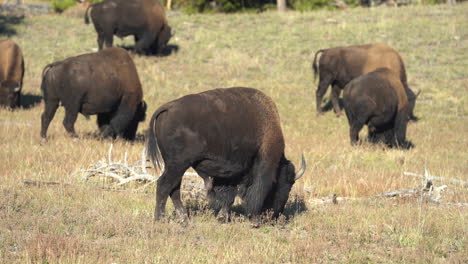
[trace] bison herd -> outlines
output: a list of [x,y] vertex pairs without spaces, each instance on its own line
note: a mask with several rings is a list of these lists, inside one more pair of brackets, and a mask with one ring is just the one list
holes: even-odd
[[[165,169],[157,184],[155,216],[156,221],[164,216],[166,200],[170,197],[179,216],[185,220],[188,216],[180,198],[181,181],[185,171],[191,167],[203,178],[211,207],[218,211],[218,219],[228,219],[230,207],[236,196],[242,196],[247,215],[256,218],[264,211],[271,210],[276,217],[283,211],[293,184],[305,173],[306,164],[303,157],[299,171],[285,156],[285,145],[278,112],[272,99],[260,91],[252,88],[235,87],[210,90],[197,94],[190,94],[160,106],[152,116],[146,136],[146,148],[155,166]],[[101,136],[134,140],[140,122],[144,121],[147,107],[143,97],[143,90],[134,62],[126,50],[112,46],[113,34],[121,37],[133,35],[135,39],[135,52],[145,54],[160,52],[171,38],[171,28],[168,24],[163,7],[158,0],[105,0],[89,7],[85,14],[85,22],[89,22],[89,12],[96,31],[99,51],[72,57],[46,65],[43,69],[41,87],[45,108],[41,118],[41,139],[46,142],[48,127],[60,105],[65,108],[64,128],[73,137],[77,137],[74,126],[78,113],[88,116],[96,115]],[[331,86],[331,102],[336,115],[340,115],[339,95],[343,90],[343,105],[349,124],[350,141],[353,145],[359,142],[359,132],[364,125],[368,125],[368,139],[372,142],[383,142],[389,146],[407,148],[413,146],[406,138],[407,121],[416,119],[413,113],[417,96],[408,86],[406,72],[403,60],[395,50],[383,44],[368,44],[359,46],[337,47],[317,51],[312,64],[314,75],[320,75],[316,96],[317,113],[322,113],[321,103],[326,90]],[[0,105],[10,108],[20,106],[20,94],[23,82],[24,62],[20,47],[13,40],[0,40]]]

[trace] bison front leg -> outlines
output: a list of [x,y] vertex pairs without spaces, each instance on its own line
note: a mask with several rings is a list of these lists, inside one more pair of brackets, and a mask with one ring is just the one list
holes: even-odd
[[47,137],[47,133],[48,127],[54,116],[59,105],[59,100],[46,100],[45,105],[45,109],[41,116],[41,137],[43,141],[45,141]]
[[180,166],[175,166],[167,165],[162,176],[158,179],[157,183],[156,200],[156,205],[154,215],[154,220],[157,221],[161,220],[161,218],[165,216],[165,208],[167,199],[170,195],[177,213],[183,222],[187,222],[188,218],[188,214],[183,206],[180,196],[180,188],[183,175],[185,171],[188,167],[181,168]]
[[99,113],[97,116],[97,123],[99,128],[100,134],[101,132],[101,137],[105,138],[108,137],[115,137],[113,129],[110,126],[110,122],[112,118],[113,113]]
[[125,138],[126,131],[130,125],[132,120],[134,119],[135,113],[137,106],[134,102],[135,100],[131,96],[127,96],[121,99],[121,103],[110,122],[110,126],[104,134],[106,134],[102,136],[113,136],[113,137],[117,136]]
[[394,132],[394,141],[395,139],[394,145],[397,146],[404,148],[409,148],[413,147],[413,143],[406,141],[406,136],[407,124],[409,120],[407,113],[404,111],[399,111],[396,116],[393,130]]
[[275,176],[276,169],[271,162],[268,161],[268,159],[261,159],[256,161],[251,171],[252,183],[246,188],[244,200],[246,211],[251,220],[258,223],[260,220],[260,214],[262,210],[265,200],[272,187],[272,179],[274,174]]
[[340,117],[341,115],[341,108],[339,102],[339,97],[341,93],[341,89],[339,86],[335,85],[333,85],[331,95],[331,100],[333,107],[335,113],[337,117]]

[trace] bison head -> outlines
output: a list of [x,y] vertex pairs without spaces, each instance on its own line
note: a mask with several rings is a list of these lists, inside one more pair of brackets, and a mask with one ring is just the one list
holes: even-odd
[[167,45],[167,44],[172,36],[174,35],[170,26],[166,24],[164,24],[155,42],[152,46],[152,52],[159,54],[163,52],[163,50]]
[[304,156],[302,155],[301,169],[296,172],[295,167],[292,162],[283,157],[280,162],[280,165],[278,169],[278,177],[277,182],[265,201],[263,208],[264,210],[268,210],[273,209],[273,217],[278,217],[280,213],[282,213],[289,197],[289,194],[295,182],[301,177],[302,177],[306,169],[306,162]]
[[7,81],[0,81],[0,106],[4,106],[10,108],[14,108],[19,105],[18,104],[20,93],[19,95],[21,88],[21,84],[17,82]]

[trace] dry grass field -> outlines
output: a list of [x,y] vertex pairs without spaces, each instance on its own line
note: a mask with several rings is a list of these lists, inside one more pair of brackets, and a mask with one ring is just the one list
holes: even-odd
[[[421,202],[417,198],[401,200],[371,197],[380,192],[420,186],[421,179],[403,175],[405,171],[422,173],[426,167],[432,175],[468,180],[468,7],[467,3],[449,7],[444,5],[331,11],[246,14],[187,15],[174,12],[168,14],[170,23],[177,33],[170,43],[179,50],[163,57],[145,57],[132,55],[137,66],[149,108],[147,121],[140,125],[138,133],[143,137],[150,117],[159,105],[184,95],[219,87],[245,86],[258,88],[273,98],[279,110],[286,141],[286,155],[298,165],[302,151],[308,162],[307,174],[295,185],[313,187],[313,192],[296,191],[290,196],[303,199],[304,206],[297,202],[287,204],[287,217],[275,224],[266,224],[255,230],[241,215],[228,224],[218,224],[212,213],[204,208],[202,201],[188,202],[192,221],[185,227],[172,220],[153,223],[155,184],[136,192],[141,183],[110,191],[111,181],[94,179],[87,182],[71,174],[106,157],[111,141],[96,139],[97,127],[94,116],[89,121],[80,115],[75,126],[81,140],[73,142],[62,126],[64,111],[61,107],[49,127],[49,143],[40,145],[40,117],[44,106],[40,99],[41,71],[47,63],[92,51],[97,47],[94,27],[84,24],[82,18],[53,15],[26,18],[16,25],[3,25],[24,51],[26,69],[24,89],[25,108],[14,111],[0,110],[0,263],[468,263],[468,208],[446,204],[468,202],[467,188],[451,184],[444,190],[441,204]],[[311,64],[315,51],[322,48],[383,41],[399,51],[406,63],[410,87],[421,92],[415,111],[420,120],[409,125],[407,136],[415,145],[414,149],[405,151],[367,144],[351,148],[346,117],[336,118],[331,111],[320,117],[315,114],[315,91],[317,83],[313,78]],[[130,162],[138,160],[145,143],[141,140],[134,143],[114,141],[114,159],[119,160],[127,151]],[[324,197],[334,193],[344,197],[363,198],[337,204],[315,205],[308,202],[312,198]],[[59,182],[59,185],[33,186],[23,184],[24,179]],[[116,45],[133,46],[133,39],[115,40]],[[5,31],[0,33],[0,38],[6,38]],[[173,204],[168,202],[169,215]]]

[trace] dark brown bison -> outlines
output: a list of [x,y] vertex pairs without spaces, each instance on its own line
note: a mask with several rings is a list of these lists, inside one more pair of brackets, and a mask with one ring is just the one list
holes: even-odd
[[21,103],[20,101],[21,91],[23,83],[24,71],[24,63],[22,51],[18,45],[13,40],[0,40],[0,106],[11,108],[19,107]]
[[180,189],[182,177],[185,171],[191,167],[204,179],[208,189],[210,204],[217,204],[226,215],[237,193],[243,198],[244,206],[248,215],[256,218],[262,211],[271,209],[276,217],[283,211],[293,184],[305,172],[305,161],[303,157],[301,171],[296,172],[293,164],[285,157],[284,150],[285,146],[278,113],[274,102],[267,96],[256,89],[236,87],[232,88],[211,90],[197,94],[188,95],[163,105],[153,114],[147,136],[147,150],[153,163],[161,168],[164,163],[164,171],[157,183],[155,220],[159,220],[165,213],[165,205],[169,194],[181,219],[187,219],[187,214],[180,199]]
[[134,139],[140,121],[144,120],[147,106],[143,100],[143,92],[136,68],[131,58],[125,50],[120,48],[109,48],[96,53],[91,53],[73,57],[47,65],[43,71],[41,88],[43,92],[45,107],[42,117],[41,137],[45,140],[48,127],[60,103],[65,109],[65,116],[63,124],[68,133],[73,137],[77,137],[74,126],[78,113],[85,115],[97,115],[97,123],[104,138],[110,136],[114,137],[118,136],[130,140]]
[[[323,49],[316,52],[313,63],[314,77],[319,73],[319,83],[316,92],[316,106],[318,114],[322,112],[321,105],[323,97],[327,90],[329,85],[332,85],[331,100],[335,113],[339,116],[341,112],[338,99],[341,92],[345,85],[358,76],[374,71],[378,68],[388,68],[394,71],[401,81],[405,89],[408,98],[410,110],[410,119],[417,120],[413,113],[417,96],[408,86],[406,72],[403,60],[397,52],[392,48],[384,44],[367,44],[362,45],[343,47],[338,47],[327,49]],[[317,65],[317,58],[320,53],[322,54]]]
[[398,74],[387,68],[380,68],[375,71],[358,77],[351,81],[345,86],[343,98],[345,111],[350,125],[350,137],[352,146],[359,141],[359,132],[365,124],[368,126],[368,137],[371,142],[378,142],[382,141],[390,146],[407,148],[413,145],[406,141],[406,130],[409,117],[410,109],[404,87],[399,78]]
[[171,28],[168,24],[164,9],[159,0],[105,0],[102,2],[93,4],[89,6],[85,13],[85,23],[89,24],[88,10],[91,8],[90,14],[96,31],[98,35],[98,46],[100,51],[103,47],[104,42],[107,47],[113,46],[113,35],[123,38],[122,37],[133,35],[135,39],[135,52],[145,54],[154,53],[160,53],[167,44],[171,36]]

